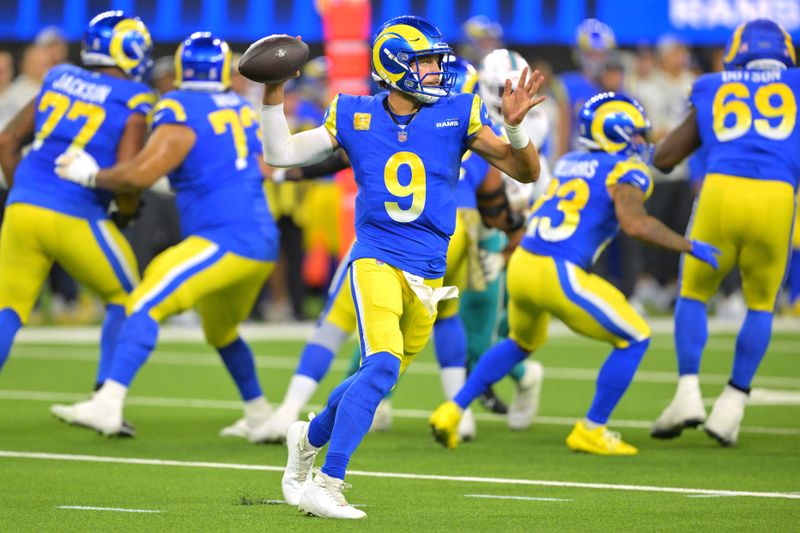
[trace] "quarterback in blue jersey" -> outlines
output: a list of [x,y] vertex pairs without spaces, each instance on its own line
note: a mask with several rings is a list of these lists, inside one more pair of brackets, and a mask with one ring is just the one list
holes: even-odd
[[600,370],[594,400],[585,418],[578,421],[566,441],[572,450],[603,455],[634,455],[638,450],[605,428],[608,419],[629,385],[649,343],[651,330],[616,288],[598,276],[586,271],[620,228],[627,234],[654,245],[689,253],[712,266],[716,266],[715,248],[698,241],[688,241],[645,213],[644,202],[653,188],[648,168],[640,157],[648,148],[643,138],[650,126],[640,105],[627,97],[610,93],[602,93],[587,101],[579,116],[581,139],[588,150],[567,153],[554,167],[552,180],[546,193],[535,202],[524,240],[513,254],[508,266],[509,316],[510,337],[496,345],[483,356],[454,401],[444,403],[432,414],[430,421],[435,437],[442,445],[453,448],[458,444],[457,428],[463,409],[484,390],[503,376],[515,365],[544,344],[551,315],[559,318],[577,333],[612,344],[613,350]]
[[[335,355],[341,346],[357,329],[357,320],[348,273],[350,251],[342,260],[332,280],[327,304],[305,346],[283,401],[266,423],[252,432],[250,439],[259,442],[285,441],[288,426],[298,420],[300,412],[317,388],[318,384],[327,373]],[[463,157],[456,191],[458,211],[455,230],[447,254],[447,270],[443,283],[464,289],[471,277],[474,284],[483,283],[483,274],[477,256],[477,226],[482,223],[512,232],[522,227],[523,217],[509,210],[499,172],[486,161],[468,151]],[[449,305],[455,300],[447,300],[440,303],[434,330],[444,392],[450,398],[460,387],[465,379],[465,341],[445,330],[436,330],[443,316],[448,323],[460,322],[457,315],[458,306]],[[474,93],[477,89],[475,68],[464,60],[453,56],[446,67],[456,75],[452,92]],[[301,169],[302,179],[317,177],[349,166],[349,162],[338,153],[324,162]],[[387,429],[392,417],[385,402],[381,409],[383,424],[378,429]],[[474,435],[474,422],[468,421],[462,427],[462,437],[468,438]],[[471,218],[473,235],[468,235],[464,218]],[[360,353],[356,353],[353,373],[360,365]],[[470,240],[475,240],[475,248],[467,259]],[[447,343],[448,336],[452,345],[443,350],[439,345]],[[460,375],[461,383],[455,386]]]
[[[106,304],[106,314],[101,336],[101,353],[97,382],[105,381],[111,360],[113,346],[123,319],[125,299],[138,283],[138,270],[131,247],[107,215],[114,194],[103,191],[93,191],[59,179],[54,172],[54,160],[68,148],[82,148],[105,166],[131,159],[144,145],[147,128],[145,119],[157,97],[140,80],[150,67],[152,44],[148,30],[140,20],[118,11],[101,13],[90,22],[83,41],[82,67],[64,64],[49,70],[37,97],[12,120],[0,136],[0,163],[11,188],[0,239],[0,368],[8,356],[15,333],[26,322],[53,263],[57,262],[72,276],[101,297]],[[116,196],[121,214],[132,216],[138,206],[138,194]],[[31,149],[23,156],[21,147],[32,141]]]
[[73,150],[58,159],[57,174],[81,185],[116,190],[144,190],[165,174],[175,191],[184,241],[157,256],[145,271],[143,281],[126,302],[126,317],[117,343],[113,364],[105,382],[92,400],[69,406],[53,406],[53,412],[63,420],[112,434],[120,424],[127,388],[156,345],[159,321],[196,306],[207,341],[218,350],[245,403],[245,417],[224,432],[242,432],[263,422],[271,411],[258,383],[252,352],[238,334],[238,325],[247,318],[277,258],[278,234],[263,193],[257,113],[249,103],[230,89],[231,53],[226,42],[205,31],[190,35],[176,51],[176,91],[165,94],[153,110],[152,133],[145,147],[132,161],[102,169],[86,152]]
[[[503,107],[510,144],[497,136],[489,127],[486,111],[477,94],[449,95],[454,79],[442,58],[453,53],[435,26],[418,17],[402,16],[382,24],[372,43],[372,71],[390,89],[373,97],[338,94],[329,106],[323,127],[290,136],[282,106],[283,84],[265,85],[262,113],[265,161],[274,166],[296,166],[324,159],[339,145],[346,150],[353,167],[358,190],[356,201],[356,240],[350,255],[349,277],[356,312],[363,361],[360,369],[331,392],[326,408],[310,423],[298,422],[289,427],[287,438],[289,457],[282,484],[286,501],[307,513],[330,518],[363,518],[366,513],[348,505],[342,493],[346,468],[350,458],[368,430],[378,403],[396,382],[399,375],[426,344],[435,318],[438,300],[456,296],[456,289],[443,286],[448,243],[455,226],[458,175],[463,152],[470,149],[519,181],[536,181],[539,171],[538,155],[520,125],[528,110],[545,98],[534,96],[543,82],[541,74],[524,72],[516,89],[506,82]],[[318,450],[329,441],[331,445],[320,473],[307,483]]]
[[[706,174],[689,229],[690,237],[706,240],[722,250],[719,270],[712,269],[690,257],[683,257],[675,319],[675,340],[680,378],[674,400],[655,422],[650,432],[655,438],[676,438],[684,428],[703,425],[706,432],[725,446],[735,444],[749,394],[751,382],[769,344],[774,310],[786,270],[791,244],[800,161],[800,129],[796,128],[797,102],[800,97],[800,70],[796,69],[794,45],[788,33],[779,24],[764,18],[741,24],[732,35],[724,56],[725,71],[701,76],[692,87],[690,114],[659,144],[653,163],[660,169],[669,170],[702,145],[706,158]],[[698,378],[701,357],[707,338],[706,303],[734,265],[740,269],[747,314],[737,339],[731,378],[706,419]]]

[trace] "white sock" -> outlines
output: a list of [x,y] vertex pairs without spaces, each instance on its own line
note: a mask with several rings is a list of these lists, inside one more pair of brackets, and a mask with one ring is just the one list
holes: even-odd
[[311,397],[318,388],[318,382],[311,378],[305,375],[295,374],[292,377],[282,404],[279,409],[284,414],[289,414],[298,419],[301,410],[306,406]]
[[246,420],[261,421],[266,420],[272,413],[272,408],[264,395],[262,395],[245,402],[244,405],[244,412]]
[[93,399],[112,406],[121,410],[123,406],[127,393],[128,388],[120,383],[110,379],[107,379],[98,391],[94,394]]
[[440,369],[440,376],[444,393],[448,400],[452,400],[464,385],[466,381],[466,367],[447,367]]
[[584,418],[583,423],[584,421],[584,425],[588,430],[592,431],[600,427],[604,426],[606,424],[601,424],[594,422],[587,418]]
[[689,394],[693,395],[698,393],[700,389],[699,382],[699,376],[696,374],[687,374],[679,376],[676,396],[681,396]]

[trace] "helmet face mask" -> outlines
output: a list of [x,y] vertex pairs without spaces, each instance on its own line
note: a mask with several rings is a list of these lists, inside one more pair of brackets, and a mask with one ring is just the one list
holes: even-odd
[[794,46],[790,35],[780,24],[768,19],[757,19],[742,24],[734,31],[725,49],[723,60],[725,70],[732,70],[745,68],[758,69],[771,69],[790,68],[795,66],[796,60]]
[[[455,82],[455,74],[448,71],[448,62],[444,59],[454,53],[434,25],[419,17],[403,16],[391,19],[382,25],[373,40],[372,53],[372,63],[373,73],[382,81],[391,88],[410,95],[425,104],[433,103],[449,94]],[[420,65],[432,56],[437,56],[438,70],[424,72]]]
[[145,81],[153,64],[152,55],[153,45],[149,31],[143,22],[137,17],[128,17],[121,11],[106,11],[98,15],[91,20],[84,35],[82,45],[81,58],[83,65],[91,67],[115,67],[120,69],[129,77],[137,81]]
[[611,92],[597,94],[586,102],[579,113],[579,143],[589,150],[599,150],[613,154],[636,155],[646,162],[652,157],[653,145],[649,141],[650,124],[640,104],[631,98]]
[[195,32],[182,42],[175,54],[175,83],[178,88],[185,90],[193,90],[211,92],[219,92],[227,90],[231,84],[231,62],[232,56],[228,43],[209,32]]
[[502,124],[504,120],[502,113],[502,98],[505,88],[505,81],[510,78],[513,88],[517,86],[523,70],[528,67],[528,63],[521,55],[514,51],[506,49],[499,49],[488,54],[481,62],[478,72],[480,87],[480,96],[486,106],[492,121],[498,124]]

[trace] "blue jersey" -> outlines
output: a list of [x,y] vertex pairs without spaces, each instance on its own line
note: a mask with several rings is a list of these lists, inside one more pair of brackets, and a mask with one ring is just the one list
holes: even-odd
[[641,189],[648,198],[652,190],[652,180],[648,167],[639,159],[597,151],[579,151],[566,154],[558,161],[553,170],[553,177],[546,193],[537,200],[531,214],[522,246],[532,253],[567,260],[585,269],[589,268],[606,245],[616,234],[619,228],[613,201],[609,193],[609,186],[625,183]]
[[128,119],[134,113],[148,114],[156,98],[155,94],[144,84],[91,71],[72,65],[58,65],[48,72],[35,102],[35,138],[32,146],[17,168],[8,200],[9,204],[20,202],[47,208],[72,216],[94,220],[104,218],[113,195],[106,191],[85,188],[78,184],[59,178],[55,173],[55,159],[69,148],[83,148],[103,167],[113,166],[117,159],[117,149]]
[[[463,156],[462,161],[457,189],[457,208],[477,209],[477,192],[485,177],[489,169],[489,163],[484,159],[471,151],[467,151]],[[504,136],[502,129],[494,124],[491,129],[499,136]]]
[[[570,71],[560,74],[561,83],[570,112],[570,117],[577,117],[581,109],[586,101],[601,91],[599,87],[584,74],[579,71]],[[578,133],[578,120],[572,120],[572,124],[568,149],[573,149],[577,148],[576,140]]]
[[423,105],[407,126],[398,126],[383,105],[389,94],[384,92],[374,96],[360,96],[338,95],[327,108],[325,126],[347,153],[353,168],[358,189],[355,218],[356,239],[350,259],[375,258],[408,272],[430,279],[442,277],[446,269],[446,255],[450,237],[454,231],[456,210],[456,192],[462,156],[467,149],[469,139],[486,125],[492,124],[478,95],[462,94],[439,99],[435,104]]
[[191,128],[196,136],[195,144],[181,165],[169,174],[170,183],[176,194],[176,202],[179,210],[182,234],[205,237],[236,254],[257,260],[276,260],[278,251],[278,232],[270,213],[262,186],[263,178],[259,166],[261,149],[258,115],[251,105],[240,96],[232,92],[214,93],[178,90],[166,94],[156,105],[153,112],[153,128],[168,124],[178,124]]
[[800,68],[781,71],[738,70],[704,75],[694,83],[690,99],[697,112],[697,123],[706,157],[706,173],[717,173],[755,179],[784,181],[797,188],[800,171],[800,130],[797,126],[797,102],[800,98]]

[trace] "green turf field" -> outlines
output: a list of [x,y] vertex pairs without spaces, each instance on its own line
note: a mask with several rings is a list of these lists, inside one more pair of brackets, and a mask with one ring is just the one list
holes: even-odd
[[[583,415],[592,397],[596,372],[607,351],[604,345],[572,337],[555,338],[538,354],[546,369],[539,420],[526,432],[510,432],[502,419],[480,414],[477,440],[450,451],[437,447],[429,436],[425,416],[443,399],[433,355],[426,349],[401,382],[394,398],[395,421],[391,433],[369,434],[351,462],[349,501],[364,508],[369,518],[357,523],[322,522],[281,504],[280,478],[286,455],[284,448],[218,438],[217,431],[240,416],[235,388],[212,350],[199,343],[163,342],[133,385],[125,415],[139,430],[137,439],[110,439],[57,422],[47,411],[50,403],[81,400],[91,388],[96,364],[95,348],[89,344],[18,343],[0,377],[0,531],[36,530],[279,531],[309,530],[442,531],[799,531],[800,525],[800,333],[777,333],[754,384],[753,404],[748,409],[737,448],[722,449],[701,431],[690,431],[676,441],[654,441],[646,430],[673,395],[675,362],[670,337],[657,334],[632,387],[616,411],[611,426],[641,450],[637,457],[609,458],[573,454],[563,443],[575,418]],[[280,400],[299,353],[301,342],[254,342],[263,384],[271,401]],[[712,335],[702,368],[704,397],[712,401],[728,378],[734,339],[732,335]],[[346,357],[340,357],[313,403],[318,404],[342,376]],[[498,392],[510,400],[510,383],[503,383]],[[85,509],[93,507],[151,512]]]

